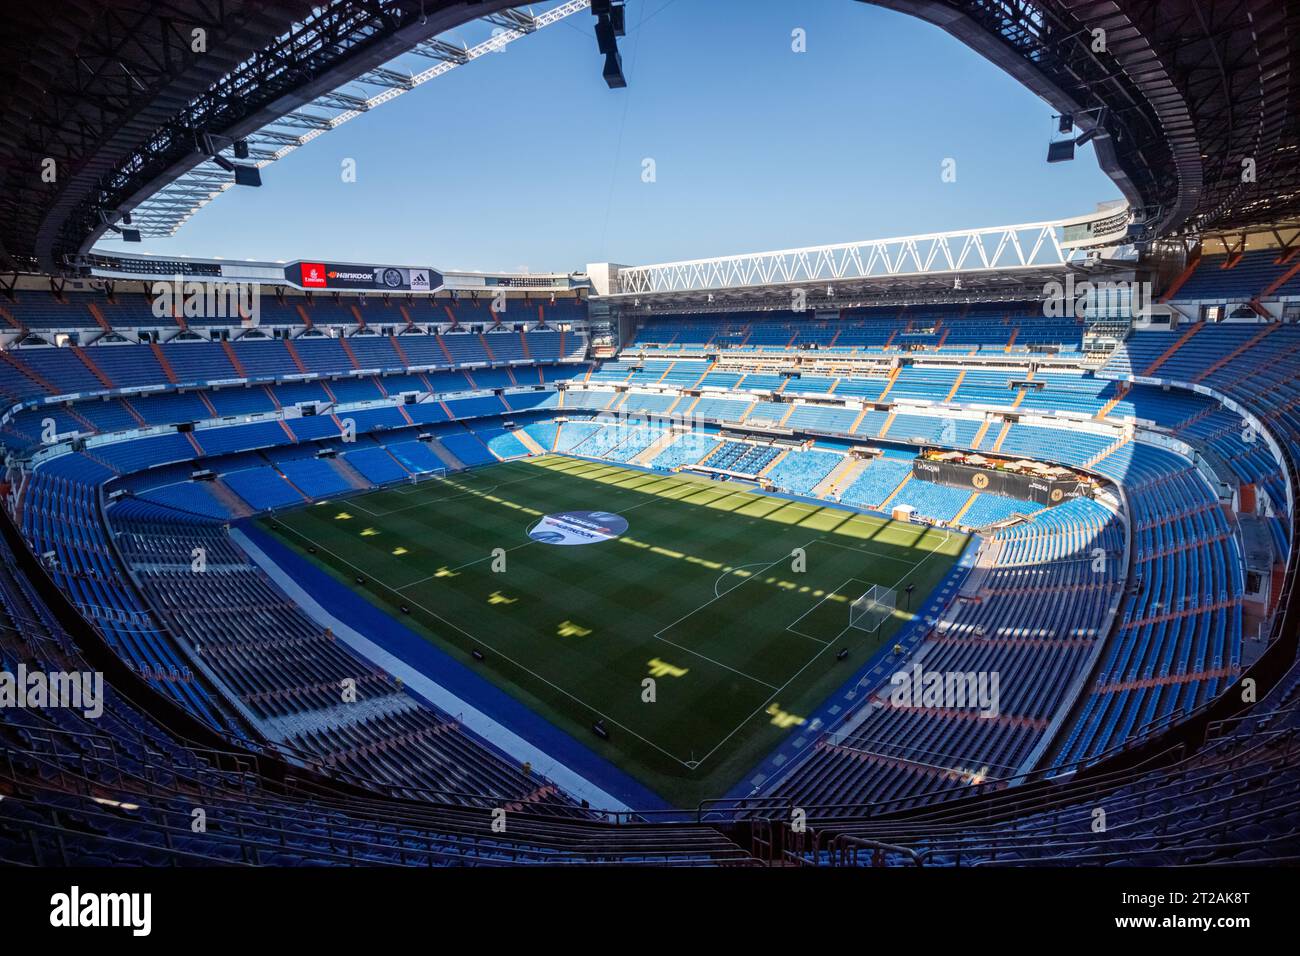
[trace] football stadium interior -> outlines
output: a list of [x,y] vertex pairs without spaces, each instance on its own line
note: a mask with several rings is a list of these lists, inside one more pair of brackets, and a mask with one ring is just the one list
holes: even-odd
[[[873,0],[953,35],[1039,96],[1060,120],[1053,159],[1087,141],[1121,197],[1067,218],[668,263],[577,263],[566,273],[459,272],[432,262],[259,261],[132,254],[129,242],[171,234],[228,191],[253,191],[280,157],[442,74],[563,20],[584,30],[615,89],[632,26],[621,3],[581,0],[518,9],[503,0],[69,2],[54,20],[40,7],[7,8],[0,102],[0,439],[4,460],[0,563],[0,863],[42,866],[884,866],[1281,864],[1300,860],[1300,528],[1300,12],[1276,0]],[[475,19],[495,26],[480,48],[449,45],[439,35]],[[391,65],[415,54],[425,74]]]

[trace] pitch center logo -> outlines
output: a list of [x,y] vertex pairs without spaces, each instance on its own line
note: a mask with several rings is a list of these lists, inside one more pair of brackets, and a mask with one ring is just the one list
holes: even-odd
[[593,544],[616,539],[628,529],[628,521],[617,514],[599,511],[573,511],[546,515],[528,529],[528,535],[532,540],[549,545],[570,546]]

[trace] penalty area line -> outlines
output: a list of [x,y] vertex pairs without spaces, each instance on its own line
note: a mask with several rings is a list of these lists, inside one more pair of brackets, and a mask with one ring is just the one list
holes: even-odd
[[[701,765],[740,731],[762,713],[796,680],[831,647],[835,645],[853,626],[850,622],[835,637],[819,650],[779,688],[775,689],[773,693],[748,716],[697,762],[697,766]],[[934,557],[939,547],[950,542],[952,533],[950,532],[914,564],[908,570],[895,585],[895,590],[920,566]],[[908,620],[914,620],[920,615],[915,612],[908,612]],[[831,542],[825,542],[837,547],[844,547]],[[850,581],[862,579],[851,578]],[[849,548],[845,550],[859,550]]]
[[786,627],[786,631],[824,645],[832,642],[845,632],[841,631],[829,642],[800,631],[796,627],[804,618],[813,613],[825,603],[841,593],[845,587],[854,582],[870,586],[868,583],[856,577],[849,577],[834,589],[826,594]]

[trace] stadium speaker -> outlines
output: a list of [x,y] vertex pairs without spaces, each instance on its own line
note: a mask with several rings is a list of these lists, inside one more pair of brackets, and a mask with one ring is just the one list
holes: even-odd
[[603,76],[609,88],[625,88],[627,83],[622,70],[620,53],[615,51],[606,55]]
[[1049,147],[1047,159],[1047,163],[1058,163],[1073,160],[1075,151],[1075,144],[1073,139],[1065,139],[1049,143]]
[[141,232],[137,229],[127,228],[121,230],[121,234],[123,241],[137,243],[141,242]]
[[595,30],[599,52],[607,56],[612,53],[617,53],[617,39],[611,20],[607,17],[603,17],[596,23]]
[[1073,116],[1069,113],[1060,115],[1058,125],[1058,132],[1061,134],[1067,134],[1071,132],[1073,128]]
[[262,184],[260,175],[260,171],[256,166],[239,165],[234,166],[235,178],[235,184],[241,186],[260,187]]
[[236,140],[233,144],[233,154],[235,158],[243,160],[248,158],[250,153],[248,141],[242,140]]

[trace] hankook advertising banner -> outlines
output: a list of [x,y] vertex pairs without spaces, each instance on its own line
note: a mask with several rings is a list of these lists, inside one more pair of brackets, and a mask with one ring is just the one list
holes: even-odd
[[426,268],[360,265],[347,265],[319,262],[299,261],[285,267],[285,280],[306,289],[321,289],[366,292],[379,291],[433,292],[443,285],[443,276],[434,270]]

